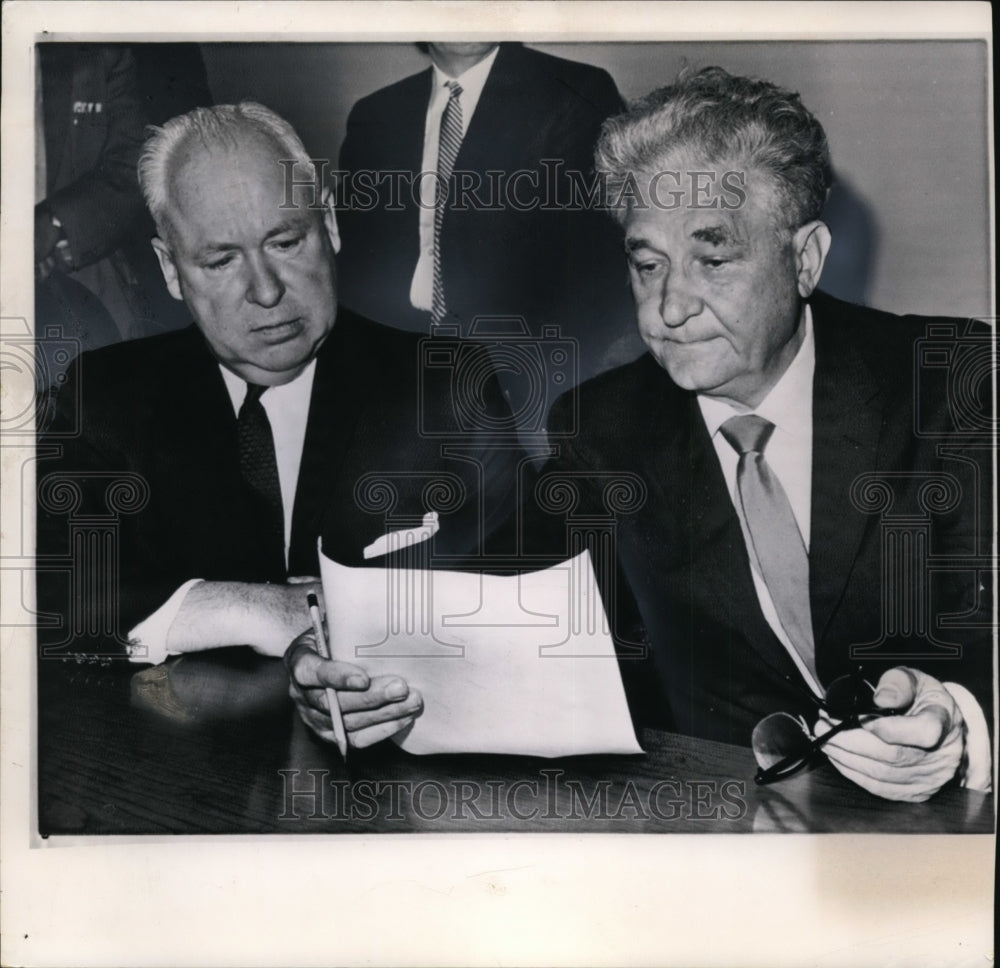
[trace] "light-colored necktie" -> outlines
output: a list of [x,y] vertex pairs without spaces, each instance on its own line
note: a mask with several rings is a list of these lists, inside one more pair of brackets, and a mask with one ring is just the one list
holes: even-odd
[[437,325],[445,318],[446,310],[441,254],[441,233],[445,210],[448,202],[450,179],[462,140],[462,110],[459,98],[463,90],[457,81],[446,82],[450,95],[441,119],[437,168],[437,191],[436,195],[433,246],[432,322]]
[[738,453],[737,485],[740,515],[748,548],[766,585],[783,628],[812,676],[816,679],[815,654],[809,594],[809,571],[808,554],[785,491],[762,455],[775,426],[769,421],[756,415],[732,417],[721,426],[720,433]]

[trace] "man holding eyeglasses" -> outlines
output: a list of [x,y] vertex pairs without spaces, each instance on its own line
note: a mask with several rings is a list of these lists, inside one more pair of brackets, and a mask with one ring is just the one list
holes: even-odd
[[[817,704],[832,681],[861,667],[874,688],[874,706],[898,715],[862,717],[861,725],[830,738],[823,751],[842,773],[880,797],[922,801],[953,780],[985,790],[990,786],[990,745],[984,710],[992,709],[992,653],[986,570],[991,527],[989,449],[971,442],[945,393],[918,368],[920,342],[936,332],[953,331],[937,354],[957,353],[956,342],[979,338],[962,321],[899,317],[843,303],[816,290],[832,236],[821,216],[832,176],[824,129],[792,92],[710,67],[681,77],[606,125],[597,149],[597,169],[606,176],[610,210],[622,227],[639,327],[649,355],[591,382],[580,391],[579,433],[550,471],[605,468],[633,472],[647,484],[645,505],[617,519],[617,554],[650,644],[661,721],[677,731],[747,745],[756,722],[777,710],[798,714],[821,736],[835,720]],[[556,427],[569,413],[557,404],[550,423]],[[931,574],[932,561],[950,573]]]
[[[597,149],[597,169],[605,178],[609,209],[622,227],[640,334],[650,352],[635,362],[597,377],[554,405],[549,423],[561,450],[539,477],[535,497],[560,481],[573,490],[576,521],[612,514],[619,574],[612,621],[619,632],[628,627],[632,604],[648,645],[646,660],[620,663],[637,719],[688,735],[749,746],[758,722],[777,712],[790,713],[818,738],[835,725],[839,708],[824,699],[831,684],[847,675],[871,684],[864,714],[824,743],[823,750],[839,771],[874,794],[896,800],[924,801],[948,783],[991,789],[990,735],[984,710],[992,710],[993,673],[990,586],[992,514],[989,341],[966,321],[897,316],[840,302],[816,289],[832,239],[820,216],[832,181],[829,152],[823,128],[793,92],[712,68],[686,74],[605,124]],[[519,530],[529,550],[569,554],[541,536],[568,533],[565,505],[547,515],[540,497]],[[628,474],[645,496],[631,512],[607,506],[605,473]],[[937,377],[949,363],[969,376],[957,397]]]

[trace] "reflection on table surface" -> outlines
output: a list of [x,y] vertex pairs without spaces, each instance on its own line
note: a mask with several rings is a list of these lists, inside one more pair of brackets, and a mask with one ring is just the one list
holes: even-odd
[[39,680],[39,823],[41,834],[128,834],[232,832],[349,833],[436,831],[694,832],[993,832],[993,796],[949,787],[924,804],[893,803],[876,798],[847,781],[827,763],[771,786],[757,787],[753,779],[756,765],[749,749],[648,730],[639,737],[647,754],[627,757],[602,755],[549,759],[479,755],[411,756],[386,743],[372,750],[352,751],[345,767],[335,748],[315,738],[300,722],[288,697],[286,675],[281,661],[261,658],[242,648],[182,657],[141,672],[119,661],[105,667],[42,659]]

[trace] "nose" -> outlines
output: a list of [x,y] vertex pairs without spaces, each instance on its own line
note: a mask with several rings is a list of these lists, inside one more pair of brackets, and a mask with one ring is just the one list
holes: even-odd
[[668,328],[679,328],[689,319],[702,311],[703,302],[693,287],[690,279],[686,277],[678,266],[670,270],[666,275],[662,284],[660,307],[661,319]]
[[264,254],[257,253],[248,258],[248,274],[246,294],[247,301],[261,306],[265,308],[270,308],[278,304],[284,295],[285,287],[278,273]]

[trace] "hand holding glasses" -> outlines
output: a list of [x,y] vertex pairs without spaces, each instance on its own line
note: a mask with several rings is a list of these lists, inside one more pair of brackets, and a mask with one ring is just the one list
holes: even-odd
[[895,715],[900,710],[879,708],[874,701],[875,687],[864,678],[860,667],[852,674],[838,678],[831,683],[822,699],[809,693],[816,705],[832,719],[839,720],[833,727],[821,736],[814,738],[804,720],[784,712],[773,713],[763,718],[753,730],[752,747],[759,767],[755,779],[758,784],[768,784],[792,775],[806,765],[814,754],[829,740],[840,732],[857,728],[873,718]]

